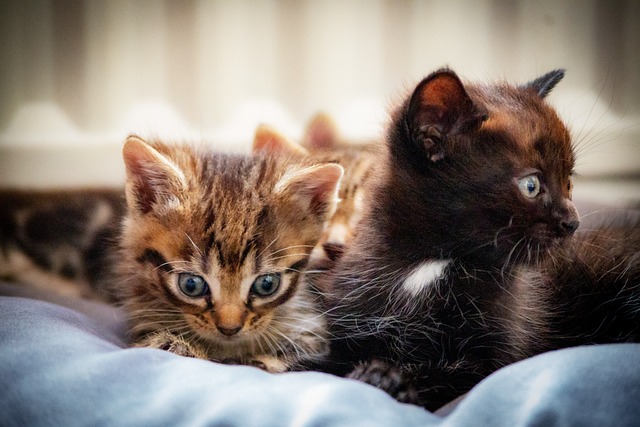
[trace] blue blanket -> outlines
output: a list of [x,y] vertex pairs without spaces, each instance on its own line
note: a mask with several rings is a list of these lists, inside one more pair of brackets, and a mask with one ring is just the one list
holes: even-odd
[[251,367],[229,366],[177,356],[160,350],[126,348],[123,322],[119,311],[106,305],[52,298],[56,303],[16,296],[15,287],[2,285],[0,291],[0,327],[0,426],[170,425],[175,426],[459,426],[636,426],[640,425],[640,345],[626,344],[581,347],[544,354],[510,366],[495,373],[479,384],[445,415],[432,414],[421,408],[398,403],[379,390],[362,383],[313,372],[272,375]]

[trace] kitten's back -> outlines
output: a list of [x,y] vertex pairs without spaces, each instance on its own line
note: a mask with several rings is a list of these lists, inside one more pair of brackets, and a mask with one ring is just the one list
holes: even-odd
[[64,294],[102,300],[112,298],[109,272],[112,262],[113,248],[119,229],[119,224],[124,212],[124,192],[120,189],[74,189],[49,191],[43,190],[0,190],[0,277]]

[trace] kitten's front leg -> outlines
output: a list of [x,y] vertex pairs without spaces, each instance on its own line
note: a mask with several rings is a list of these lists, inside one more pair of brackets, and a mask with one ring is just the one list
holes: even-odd
[[400,368],[378,359],[374,359],[366,362],[362,362],[356,366],[352,372],[347,375],[347,378],[358,380],[374,386],[386,392],[400,402],[415,404],[419,404],[420,400],[417,391],[408,375]]
[[161,349],[182,356],[204,359],[208,359],[207,353],[204,350],[180,337],[168,331],[161,331],[144,336],[143,338],[134,343],[134,347],[143,347]]

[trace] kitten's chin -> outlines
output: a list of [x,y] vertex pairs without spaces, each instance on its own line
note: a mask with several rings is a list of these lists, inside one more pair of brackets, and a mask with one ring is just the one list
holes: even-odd
[[241,331],[233,335],[226,335],[221,333],[216,330],[212,331],[204,330],[206,331],[197,331],[197,334],[200,339],[204,341],[208,344],[218,346],[223,348],[226,347],[231,347],[236,348],[242,345],[242,343],[250,341],[250,339],[244,331]]
[[567,237],[545,236],[545,238],[531,240],[526,246],[526,250],[521,251],[521,252],[517,258],[518,263],[522,265],[535,265],[544,262],[560,249],[567,243],[568,239]]

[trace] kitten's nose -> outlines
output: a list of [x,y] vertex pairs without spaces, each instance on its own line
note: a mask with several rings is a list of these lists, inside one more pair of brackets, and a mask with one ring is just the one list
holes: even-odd
[[560,227],[560,232],[566,236],[570,236],[576,231],[580,224],[580,217],[577,210],[574,205],[570,200],[565,200],[560,211],[561,216],[558,218]]
[[567,235],[571,235],[576,231],[579,226],[580,222],[579,220],[571,220],[569,221],[563,221],[561,222],[561,226],[564,231]]
[[233,327],[229,327],[219,326],[218,324],[217,328],[221,333],[227,336],[231,336],[234,335],[240,331],[242,327],[241,326]]
[[223,334],[227,336],[231,336],[237,334],[242,329],[247,313],[241,306],[233,304],[223,304],[216,313],[215,324],[217,329]]

